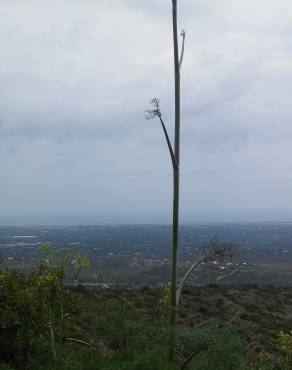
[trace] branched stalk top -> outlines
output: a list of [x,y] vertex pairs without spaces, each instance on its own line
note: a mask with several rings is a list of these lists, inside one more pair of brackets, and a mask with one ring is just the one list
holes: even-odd
[[167,143],[172,162],[173,168],[174,171],[178,173],[179,169],[179,166],[177,160],[176,160],[172,145],[169,138],[168,133],[163,120],[162,117],[162,113],[160,109],[160,100],[157,98],[153,98],[150,103],[151,104],[153,108],[145,111],[145,117],[148,121],[149,120],[157,118],[159,119],[162,126]]
[[150,109],[145,111],[145,119],[148,120],[156,118],[156,117],[161,118],[162,116],[162,114],[160,108],[160,99],[156,98],[153,98],[150,102],[150,103],[153,107],[153,109]]

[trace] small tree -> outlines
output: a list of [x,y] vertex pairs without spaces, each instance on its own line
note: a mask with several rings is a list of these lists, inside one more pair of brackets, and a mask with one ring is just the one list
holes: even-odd
[[215,238],[208,244],[202,246],[201,251],[201,255],[195,262],[191,263],[189,267],[185,273],[178,286],[176,294],[176,302],[178,306],[183,288],[187,280],[191,275],[195,269],[197,269],[200,265],[215,261],[218,262],[222,262],[228,259],[233,257],[236,250],[236,245],[233,243],[225,241],[220,241]]
[[74,254],[71,248],[67,248],[63,254],[59,248],[52,248],[47,242],[40,247],[40,251],[46,255],[46,260],[38,265],[38,277],[37,281],[40,287],[42,287],[44,291],[49,289],[46,304],[48,308],[48,326],[50,334],[52,355],[55,365],[57,360],[56,347],[55,349],[56,334],[60,341],[64,341],[64,333],[65,325],[68,321],[68,314],[65,309],[65,298],[69,292],[64,290],[64,281],[67,274],[73,269],[77,280],[82,269],[88,268],[90,264],[88,259],[79,253]]

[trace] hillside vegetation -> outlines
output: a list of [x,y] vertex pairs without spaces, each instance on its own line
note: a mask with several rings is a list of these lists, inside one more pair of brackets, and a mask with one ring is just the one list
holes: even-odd
[[176,363],[169,364],[168,359],[169,341],[172,335],[168,322],[169,304],[169,289],[151,289],[147,286],[138,290],[128,290],[124,289],[86,290],[80,287],[70,289],[63,283],[67,274],[77,274],[88,265],[88,261],[79,255],[74,255],[68,250],[64,256],[46,246],[42,249],[46,256],[44,262],[38,266],[37,270],[26,276],[12,270],[1,270],[0,275],[0,369],[30,369],[34,370],[57,369],[75,370],[79,369],[136,370],[190,369],[203,370],[245,370],[292,369],[292,337],[289,332],[291,328],[292,288],[281,288],[250,286],[225,286],[188,287],[184,289],[178,312],[178,326],[176,332]]

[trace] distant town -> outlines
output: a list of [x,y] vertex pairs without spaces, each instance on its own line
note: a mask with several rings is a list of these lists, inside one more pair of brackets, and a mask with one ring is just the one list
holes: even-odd
[[[79,225],[77,226],[0,226],[0,251],[2,267],[19,269],[25,273],[34,269],[37,264],[44,258],[38,248],[44,243],[49,243],[53,247],[58,247],[61,251],[69,247],[87,257],[90,261],[90,268],[82,272],[80,278],[79,284],[105,287],[116,286],[138,287],[146,285],[153,286],[164,286],[168,284],[170,271],[171,245],[171,226],[159,225],[99,225],[93,226]],[[237,246],[232,260],[220,262],[214,261],[206,266],[200,266],[199,270],[194,271],[189,283],[193,285],[212,284],[247,284],[292,285],[292,223],[226,223],[224,224],[210,224],[182,225],[181,230],[180,243],[179,274],[183,273],[193,261],[201,255],[201,247],[209,243],[215,238],[233,243]]]

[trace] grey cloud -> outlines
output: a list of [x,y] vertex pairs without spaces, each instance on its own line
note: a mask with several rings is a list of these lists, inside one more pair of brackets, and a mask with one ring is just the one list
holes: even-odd
[[[131,214],[132,219],[154,213],[169,220],[171,196],[171,164],[159,122],[144,120],[143,114],[153,96],[161,98],[164,118],[173,138],[173,82],[171,16],[171,1],[130,1],[112,0],[105,2],[69,0],[36,1],[4,0],[0,4],[0,161],[1,174],[0,193],[2,220],[6,214],[80,214],[80,220],[87,213],[114,218],[115,214]],[[194,215],[196,208],[205,209],[242,209],[249,206],[253,210],[267,208],[288,210],[292,201],[291,149],[292,133],[291,125],[292,111],[290,100],[292,85],[292,51],[288,35],[292,32],[292,4],[287,0],[277,3],[273,0],[215,1],[183,0],[179,7],[180,26],[187,29],[186,51],[182,72],[182,214]]]

